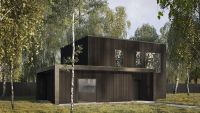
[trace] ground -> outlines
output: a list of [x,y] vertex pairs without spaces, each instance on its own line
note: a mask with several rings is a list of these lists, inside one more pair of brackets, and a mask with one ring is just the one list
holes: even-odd
[[[75,108],[75,113],[200,113],[200,109],[194,108],[196,109],[186,108],[182,108],[170,106],[163,104],[158,104],[161,103],[171,103],[186,104],[199,106],[200,100],[200,94],[191,94],[188,98],[187,94],[175,94],[177,95],[168,94],[166,99],[162,100],[158,100],[155,104],[148,104],[132,102],[128,103],[121,103],[115,104],[111,103],[97,104],[84,104],[76,105]],[[11,110],[10,102],[7,98],[5,99],[1,99],[0,102],[0,113],[9,113],[11,112],[16,113],[69,113],[69,106],[65,106],[67,105],[62,106],[54,105],[47,101],[37,101],[32,98],[28,98],[22,97],[24,98],[17,98],[15,102],[15,110]]]
[[175,94],[167,94],[167,98],[165,99],[158,100],[160,101],[158,102],[172,103],[187,105],[199,106],[200,108],[200,93],[190,93],[189,97],[187,94],[183,93],[179,93],[177,94],[173,95]]

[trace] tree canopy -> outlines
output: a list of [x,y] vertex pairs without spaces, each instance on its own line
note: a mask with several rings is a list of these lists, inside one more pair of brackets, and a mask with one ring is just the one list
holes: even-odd
[[41,1],[19,0],[14,1],[10,0],[1,0],[0,17],[1,21],[0,22],[0,57],[1,67],[5,64],[14,63],[16,68],[17,73],[20,73],[16,76],[16,81],[35,81],[35,74],[37,69],[42,68],[53,65],[56,63],[60,63],[60,56],[59,52],[61,47],[71,42],[71,17],[72,19],[71,11],[72,6],[75,11],[75,33],[77,39],[82,37],[86,35],[94,35],[114,37],[122,38],[126,38],[130,23],[127,19],[125,8],[120,6],[113,10],[109,8],[107,0],[94,0],[90,1],[84,0],[75,0],[71,1],[67,0],[45,0]]
[[171,50],[171,58],[175,58],[176,60],[178,59],[183,61],[189,65],[190,64],[197,60],[200,56],[200,50],[199,46],[200,42],[200,17],[200,1],[198,0],[190,0],[192,1],[184,0],[158,0],[157,2],[160,4],[161,8],[166,9],[164,8],[169,8],[169,17],[171,21],[171,25],[170,34],[168,41],[171,46],[169,46],[169,50]]
[[179,65],[184,65],[185,68],[190,68],[190,73],[192,74],[197,73],[198,68],[200,64],[200,36],[200,0],[157,0],[157,2],[163,10],[158,13],[158,17],[162,16],[165,9],[169,9],[169,18],[171,22],[167,40],[167,42],[169,53],[169,58],[170,62],[172,62],[178,64],[176,67]]
[[135,33],[135,37],[131,38],[135,40],[144,41],[153,42],[158,39],[158,35],[155,28],[153,28],[155,27],[148,24],[143,24],[142,26],[136,29]]

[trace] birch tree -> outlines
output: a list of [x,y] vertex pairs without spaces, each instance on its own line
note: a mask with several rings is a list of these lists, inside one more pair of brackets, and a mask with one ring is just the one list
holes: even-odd
[[69,10],[68,9],[69,13],[69,16],[71,13],[72,17],[72,28],[71,26],[72,30],[71,28],[72,34],[72,59],[71,63],[72,67],[71,74],[72,72],[71,81],[71,94],[70,98],[71,100],[70,109],[70,113],[73,113],[74,109],[74,83],[75,75],[74,71],[75,57],[75,33],[74,29],[75,30],[74,26],[75,22],[75,16],[74,18],[75,14],[75,6],[76,6],[78,5],[80,1],[79,2],[75,1],[69,1],[68,4],[69,2],[68,6]]
[[1,23],[0,30],[0,50],[1,62],[8,65],[9,72],[11,85],[11,106],[13,110],[14,108],[14,91],[13,82],[15,81],[15,77],[16,69],[20,66],[22,62],[21,63],[22,52],[24,49],[29,50],[29,48],[31,44],[33,39],[37,40],[34,35],[38,29],[36,28],[41,25],[44,17],[44,15],[43,17],[45,5],[44,7],[44,2],[40,1],[34,2],[36,1],[22,0],[15,1],[11,0],[2,0],[0,6],[1,4],[0,16],[4,15],[5,16],[1,17],[0,25]]
[[[169,8],[169,18],[172,24],[171,23],[171,28],[170,33],[171,31],[168,41],[173,40],[170,42],[174,43],[174,47],[171,46],[174,50],[171,49],[173,54],[185,64],[186,64],[185,68],[187,68],[184,70],[187,70],[186,75],[186,79],[187,77],[186,84],[189,95],[189,82],[190,77],[189,73],[190,73],[194,63],[195,65],[197,61],[199,66],[200,62],[200,59],[199,61],[200,55],[200,37],[199,39],[200,33],[200,7],[200,0],[190,0],[192,1],[184,0],[157,0],[157,2],[161,7],[163,9]],[[158,16],[162,16],[163,15],[162,11],[160,11]]]
[[75,77],[74,70],[75,56],[75,41],[74,26],[74,11],[72,14],[72,50],[73,48],[72,53],[72,73],[71,88],[71,104],[70,113],[73,113],[74,107],[74,81]]
[[[6,92],[6,87],[7,77],[8,71],[8,67],[7,63],[2,60],[5,60],[5,57],[7,57],[6,51],[5,50],[5,54],[3,53],[4,51],[3,50],[3,46],[2,48],[3,44],[1,42],[0,44],[0,48],[1,46],[0,51],[0,63],[3,65],[0,65],[1,70],[0,71],[2,74],[3,88],[2,95],[0,96],[4,97]],[[14,9],[14,5],[13,7],[9,9],[3,13],[2,9],[0,11],[0,26],[1,24],[5,18],[6,20],[7,18],[8,13],[10,13],[10,11]],[[2,5],[0,2],[0,8],[2,8]],[[3,34],[4,33],[0,34],[3,35]],[[4,54],[5,56],[2,55]]]

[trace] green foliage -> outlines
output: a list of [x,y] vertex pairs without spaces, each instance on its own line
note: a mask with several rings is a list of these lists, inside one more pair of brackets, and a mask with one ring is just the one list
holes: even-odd
[[143,25],[139,28],[137,28],[137,30],[135,32],[135,37],[134,37],[131,39],[142,41],[154,42],[155,41],[158,39],[158,35],[155,28],[153,28],[155,27],[148,24],[145,24]]
[[157,15],[158,19],[162,18],[160,17],[163,16],[163,12],[159,11],[158,13],[158,17]]
[[190,79],[192,83],[192,79],[196,85],[198,82],[199,77],[200,79],[200,65],[197,65],[193,66],[193,67],[190,72]]
[[197,11],[199,11],[200,3],[200,1],[198,0],[194,0],[190,1],[186,0],[170,0],[172,1],[164,0],[158,0],[158,2],[162,8],[166,8],[168,7],[170,8],[169,13],[169,17],[171,20],[171,24],[170,35],[168,41],[169,44],[171,44],[168,49],[172,51],[170,56],[173,58],[176,56],[175,60],[181,60],[187,63],[191,64],[196,58],[200,56],[199,52],[199,48],[200,38],[199,39],[200,33],[199,24],[197,20],[198,18]]
[[160,43],[166,44],[166,48],[168,52],[168,45],[167,40],[169,36],[169,31],[171,26],[170,22],[167,22],[167,24],[166,22],[164,26],[160,28],[160,31],[161,35],[160,35],[158,40],[156,41]]
[[[126,36],[127,29],[130,27],[130,23],[126,17],[125,8],[121,7],[117,7],[115,11],[112,11],[108,6],[107,0],[95,0],[91,1],[79,0],[70,1],[64,0],[51,0],[50,2],[46,2],[47,7],[45,13],[44,24],[42,24],[42,27],[38,28],[40,32],[39,31],[40,45],[41,45],[38,49],[34,49],[34,41],[30,52],[26,51],[25,50],[24,57],[30,56],[29,59],[32,59],[31,62],[25,62],[23,67],[24,73],[24,77],[21,77],[26,80],[30,78],[30,79],[34,79],[35,72],[38,68],[42,68],[50,66],[60,62],[60,48],[72,42],[71,28],[72,18],[71,12],[73,7],[75,11],[75,34],[76,40],[86,35],[109,36],[113,36],[121,38],[127,37]],[[33,54],[37,52],[39,54]]]
[[5,0],[1,2],[0,15],[0,57],[0,62],[1,66],[12,63],[19,74],[15,76],[17,81],[20,79],[22,81],[35,81],[35,75],[37,69],[47,67],[55,64],[60,62],[60,48],[68,44],[72,41],[71,28],[72,17],[71,12],[73,7],[75,11],[75,28],[76,40],[86,35],[111,36],[119,38],[125,38],[128,30],[130,26],[130,21],[127,20],[127,16],[124,7],[118,7],[114,10],[111,10],[108,6],[107,0],[94,0],[90,1],[84,0],[75,0],[71,1],[67,0],[41,0],[43,1],[18,0],[13,2],[10,0]]
[[[162,9],[169,8],[169,18],[172,19],[178,15],[189,16],[187,15],[191,16],[195,16],[193,14],[197,13],[198,9],[199,11],[198,7],[199,9],[200,0],[157,0],[157,2],[160,6]],[[158,14],[160,16],[162,16],[162,11],[159,11]]]
[[[77,26],[77,34],[81,34],[80,33],[82,34],[77,36],[81,37],[85,35],[89,35],[104,36],[120,38],[126,38],[127,34],[127,29],[129,29],[130,25],[130,21],[127,20],[127,16],[124,7],[116,7],[115,11],[111,10],[108,6],[107,2],[105,1],[101,1],[103,3],[99,4],[100,1],[99,1],[95,0],[90,3],[89,2],[89,7],[86,3],[84,7],[87,9],[82,9],[79,15],[79,22]],[[99,6],[95,6],[96,3]],[[91,4],[93,5],[90,5]]]
[[[79,60],[79,55],[83,52],[82,49],[83,51],[82,45],[78,45],[74,48],[76,48],[74,57],[75,59],[74,58],[74,63],[77,63]],[[71,65],[72,63],[72,58],[70,57],[66,57],[68,58],[63,60],[65,60],[65,64]]]
[[[160,8],[165,9],[169,8],[169,17],[171,21],[171,27],[168,35],[169,35],[167,40],[169,53],[169,58],[170,62],[176,62],[176,64],[182,65],[182,64],[186,65],[184,68],[189,67],[191,72],[190,73],[192,78],[196,76],[193,71],[200,65],[200,59],[199,61],[200,55],[200,28],[200,0],[157,0],[157,3],[162,7]],[[162,16],[159,11],[158,15]]]
[[22,51],[25,50],[29,51],[33,41],[38,42],[39,42],[37,37],[36,39],[37,34],[36,33],[38,29],[37,29],[41,24],[42,20],[44,17],[43,12],[44,14],[45,7],[43,3],[45,1],[39,1],[19,0],[15,1],[9,0],[5,0],[7,1],[1,1],[1,8],[0,12],[2,21],[1,19],[0,24],[1,24],[0,37],[0,43],[1,41],[0,47],[1,61],[3,65],[8,64],[13,72],[15,72],[20,66],[22,62]]

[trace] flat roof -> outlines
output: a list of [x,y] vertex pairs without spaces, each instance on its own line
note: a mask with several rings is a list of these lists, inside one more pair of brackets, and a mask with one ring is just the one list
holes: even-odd
[[[101,38],[106,39],[119,40],[125,41],[136,42],[144,43],[149,44],[161,45],[165,45],[165,44],[157,42],[155,42],[143,41],[128,39],[126,39],[118,37],[114,37],[102,36],[98,36],[88,35],[82,38]],[[82,39],[81,37],[80,39]]]
[[[141,41],[136,40],[126,39],[118,37],[119,38],[115,37],[110,37],[100,36],[86,35],[86,36],[79,38],[81,39],[76,39],[75,42],[85,38],[94,38],[105,39],[118,40],[124,41],[135,42],[143,43],[148,44],[161,45],[166,45],[166,44],[155,42]],[[72,42],[71,42],[66,45],[60,48],[63,48],[67,46],[72,44]]]
[[[126,67],[121,67],[105,66],[99,66],[83,65],[75,65],[75,69],[74,67],[75,70],[86,71],[98,71],[113,72],[141,72],[145,73],[150,72],[154,72],[154,70],[152,69],[142,68]],[[72,66],[71,65],[67,65],[57,64],[53,66],[52,66],[42,69],[38,70],[37,73],[39,73],[43,72],[57,68],[63,70],[71,70],[72,68]]]

